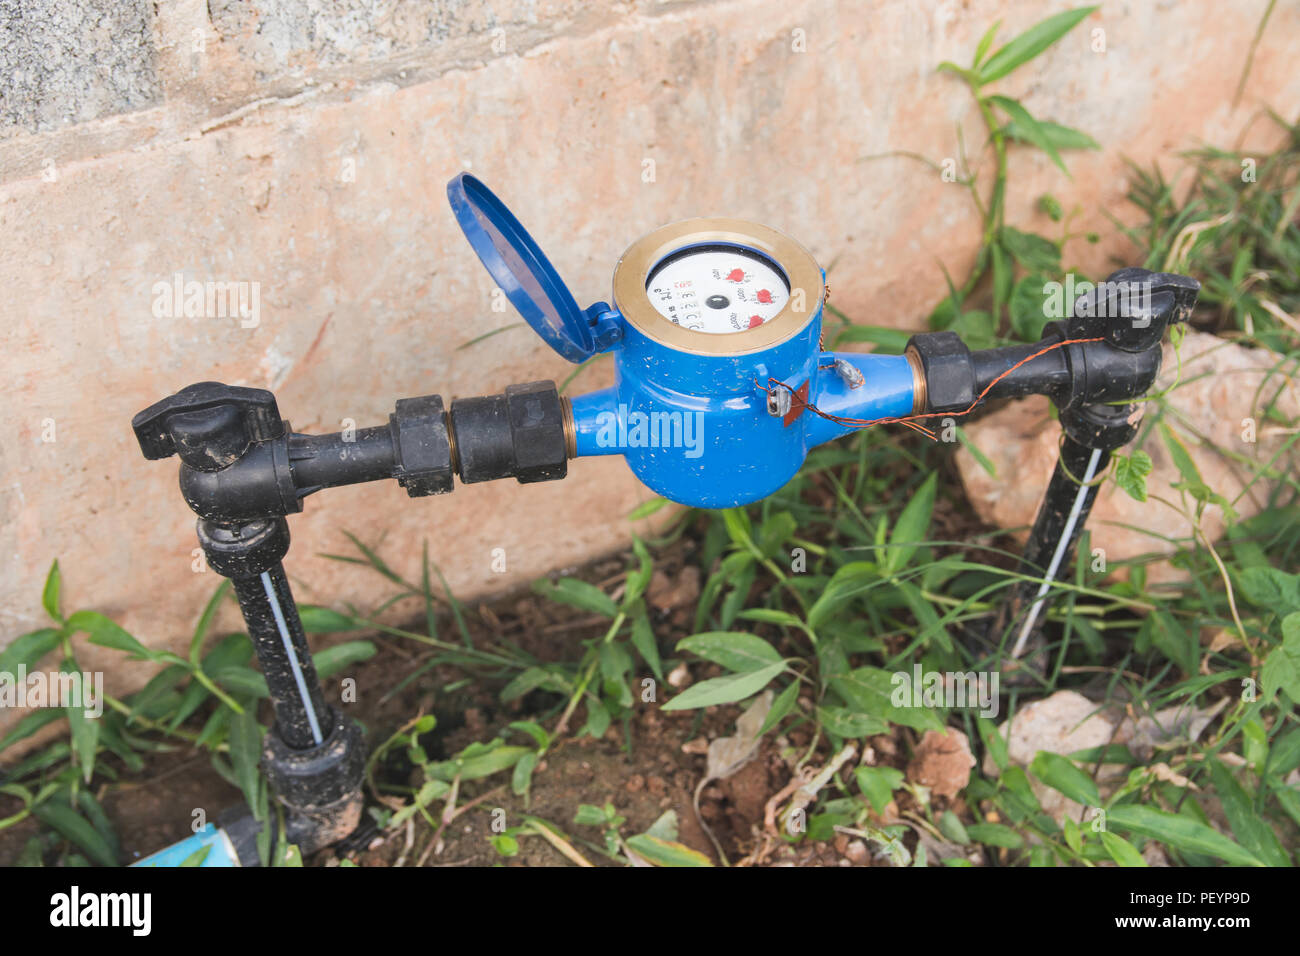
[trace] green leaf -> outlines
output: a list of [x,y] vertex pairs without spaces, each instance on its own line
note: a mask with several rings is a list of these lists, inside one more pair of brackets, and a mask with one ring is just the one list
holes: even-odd
[[1068,171],[1049,135],[1040,124],[1017,100],[1004,96],[996,95],[990,97],[990,101],[999,107],[1011,120],[1020,136],[1044,151],[1058,168],[1068,176]]
[[255,716],[253,706],[244,706],[244,714],[230,713],[228,743],[232,768],[236,781],[254,815],[258,814],[260,777],[259,768],[263,731]]
[[589,826],[604,826],[606,822],[606,816],[602,808],[589,804],[580,804],[574,818],[575,824]]
[[505,833],[495,835],[490,838],[490,842],[498,854],[504,857],[510,858],[518,855],[520,849],[518,841],[515,837]]
[[892,575],[905,568],[922,541],[926,538],[932,516],[937,484],[937,473],[931,473],[924,481],[903,510],[890,534],[890,543],[883,562],[886,573]]
[[1103,846],[1114,862],[1122,867],[1144,867],[1148,865],[1145,860],[1132,844],[1120,836],[1106,830],[1102,830],[1100,835]]
[[632,521],[641,520],[648,517],[660,510],[670,502],[666,499],[661,497],[657,497],[644,502],[632,510],[627,516],[627,520]]
[[1036,342],[1041,339],[1043,327],[1054,318],[1048,314],[1046,288],[1049,281],[1047,275],[1040,273],[1032,273],[1019,279],[1013,288],[1008,304],[1008,309],[1012,331],[1021,341]]
[[729,537],[737,546],[758,556],[752,537],[752,526],[747,513],[744,509],[736,508],[722,510],[721,515]]
[[1230,770],[1219,760],[1210,757],[1210,769],[1215,791],[1234,834],[1241,843],[1267,865],[1278,867],[1288,867],[1292,865],[1292,861],[1271,827],[1257,812],[1253,801],[1245,791]]
[[793,680],[775,699],[759,732],[760,737],[774,727],[793,710],[797,702],[799,684],[799,680]]
[[852,600],[872,582],[880,579],[880,568],[872,562],[850,562],[839,566],[808,613],[808,626],[814,630],[820,629],[838,607]]
[[1018,832],[1002,824],[988,823],[974,823],[965,828],[971,840],[981,844],[1009,849],[1020,849],[1024,844],[1024,839]]
[[1009,754],[1006,740],[991,720],[982,716],[976,716],[976,722],[977,730],[986,750],[999,770],[1005,770],[1009,764]]
[[835,349],[846,343],[867,342],[877,346],[876,351],[891,354],[902,354],[912,333],[896,329],[873,325],[852,324],[841,328],[835,332],[832,344]]
[[737,616],[742,619],[757,621],[802,629],[804,623],[795,615],[778,609],[764,608],[752,608],[740,612]]
[[544,579],[534,582],[533,588],[534,592],[547,599],[610,617],[616,616],[619,610],[612,599],[590,583],[571,577],[566,577],[554,582]]
[[571,688],[569,682],[559,673],[538,667],[529,667],[512,679],[500,693],[500,699],[504,702],[510,702],[538,689],[543,689],[559,693],[568,693]]
[[971,455],[983,470],[992,478],[997,478],[996,466],[979,448],[963,429],[958,426],[957,435],[961,444]]
[[1149,807],[1129,804],[1110,808],[1107,813],[1108,824],[1161,841],[1175,849],[1213,856],[1235,865],[1263,865],[1254,855],[1208,825],[1189,817]]
[[721,631],[697,634],[679,641],[676,646],[678,651],[689,651],[712,662],[717,663],[734,672],[747,672],[783,662],[781,656],[767,641],[746,632]]
[[30,737],[42,728],[65,716],[58,708],[42,708],[34,711],[24,716],[17,724],[0,742],[0,753],[13,744]]
[[797,521],[791,513],[783,511],[772,514],[762,524],[757,535],[757,544],[761,553],[769,557],[782,557],[786,552],[786,543],[795,533],[798,527]]
[[57,558],[52,564],[47,574],[42,593],[42,604],[47,613],[53,620],[62,623],[63,619],[60,596],[61,592],[61,574]]
[[1159,428],[1163,440],[1180,475],[1186,483],[1194,485],[1203,485],[1203,480],[1195,463],[1182,441],[1165,423],[1161,421]]
[[197,868],[202,867],[207,858],[210,854],[213,847],[211,843],[201,847],[190,854],[179,864],[179,868]]
[[1002,309],[1009,299],[1012,291],[1014,275],[1014,268],[1012,260],[1007,252],[999,242],[994,241],[989,247],[991,265],[993,274],[994,316],[999,318],[1002,313]]
[[1300,702],[1300,612],[1293,612],[1283,619],[1281,627],[1283,636],[1282,644],[1272,649],[1260,670],[1263,698],[1266,703],[1273,700],[1278,690],[1283,689],[1292,701]]
[[880,718],[851,711],[841,707],[817,707],[818,717],[825,729],[838,736],[847,739],[855,739],[887,732],[888,724]]
[[[895,684],[892,673],[870,666],[857,668],[848,674],[832,679],[831,686],[849,705],[860,712],[918,730],[943,730],[943,723],[931,708],[911,706],[911,695],[903,689],[908,685]],[[895,694],[903,701],[901,706],[894,705]]]
[[190,649],[190,661],[198,665],[201,648],[212,623],[221,604],[231,592],[231,581],[223,580],[207,603],[196,624],[191,640]]
[[655,637],[648,616],[644,613],[640,613],[633,619],[630,636],[631,643],[660,682],[664,680],[661,661]]
[[672,867],[711,867],[712,863],[705,855],[680,843],[664,840],[645,833],[627,838],[626,843],[628,848],[645,860],[657,866]]
[[546,748],[550,742],[550,734],[539,724],[532,721],[523,720],[511,722],[508,726],[513,729],[530,736],[536,743],[539,748]]
[[19,636],[0,652],[0,672],[16,674],[20,667],[30,670],[38,661],[61,644],[61,631],[53,628],[44,628]]
[[628,574],[624,595],[621,602],[625,608],[630,607],[645,591],[652,577],[653,571],[653,561],[644,543],[638,538],[633,536],[633,550],[638,559],[638,568]]
[[1146,479],[1153,469],[1153,463],[1149,454],[1141,450],[1135,450],[1131,456],[1114,455],[1114,478],[1117,485],[1131,497],[1141,503],[1148,500]]
[[1050,194],[1044,194],[1039,197],[1037,204],[1038,209],[1045,214],[1054,222],[1060,222],[1063,217],[1063,209],[1059,201],[1055,197]]
[[1080,22],[1098,7],[1093,6],[1063,12],[1047,18],[1019,35],[1001,47],[980,66],[977,72],[978,85],[988,84],[1008,74],[1037,56],[1062,38]]
[[663,710],[670,711],[693,709],[743,700],[762,690],[766,685],[785,669],[784,662],[779,661],[763,668],[703,681],[688,688],[683,692],[663,705]]
[[522,796],[530,791],[532,776],[538,761],[538,754],[534,752],[528,752],[521,756],[513,768],[511,787],[513,793]]
[[622,680],[632,666],[632,658],[620,643],[606,643],[600,645],[597,656],[602,677],[606,680]]
[[952,810],[945,810],[938,820],[938,826],[941,833],[950,841],[964,846],[970,843],[970,836],[960,819]]
[[1279,734],[1274,741],[1269,753],[1266,772],[1280,778],[1285,778],[1293,770],[1300,766],[1300,728],[1295,728],[1284,734]]
[[882,814],[892,798],[892,793],[901,787],[904,780],[904,774],[895,768],[885,767],[858,767],[854,774],[859,788],[869,801],[877,814]]
[[491,746],[483,751],[470,755],[473,745],[458,758],[429,765],[429,775],[433,778],[449,782],[459,775],[464,781],[478,779],[512,767],[527,754],[535,754],[534,749],[518,746],[506,746],[497,741],[498,746]]
[[[1040,135],[1045,136],[1049,143],[1058,150],[1100,149],[1100,145],[1089,135],[1077,129],[1040,119],[1037,123]],[[1044,195],[1039,201],[1039,208],[1048,214],[1053,221],[1059,222],[1062,216],[1062,211],[1059,204],[1053,197]],[[1014,120],[1003,129],[1007,136],[1025,142],[1034,142]]]
[[74,703],[63,708],[69,723],[72,752],[81,771],[81,777],[88,785],[93,775],[99,739],[100,720],[86,714],[91,702],[89,698],[91,688],[87,687],[80,671],[76,669],[75,661],[68,659],[61,667],[62,673],[70,675],[72,679]]
[[326,678],[356,663],[372,658],[378,650],[368,639],[341,643],[325,649],[312,655],[318,677]]
[[1001,24],[1001,20],[997,20],[989,27],[981,38],[976,49],[973,60],[972,67],[977,68],[990,48],[992,43]]
[[119,864],[108,841],[83,817],[66,802],[56,797],[34,807],[32,812],[35,817],[81,849],[94,862],[103,866],[114,867]]
[[307,634],[344,632],[358,629],[361,625],[351,617],[326,607],[310,605],[299,605],[299,616],[304,630]]
[[1273,567],[1258,566],[1245,568],[1236,575],[1238,585],[1243,595],[1252,603],[1263,609],[1279,612],[1290,610],[1300,610],[1300,575],[1289,574]]
[[112,620],[97,612],[86,610],[82,610],[74,613],[67,621],[67,626],[75,632],[81,631],[87,633],[89,642],[96,645],[106,647],[126,653],[139,660],[155,660],[158,653],[148,648]]
[[[1013,258],[1030,273],[1042,273],[1048,275],[1054,275],[1060,271],[1060,249],[1056,244],[1044,237],[1034,233],[1027,233],[1010,226],[1003,226],[999,231],[999,240]],[[1037,288],[1039,300],[1039,312],[1043,312],[1043,288],[1041,284]]]
[[212,680],[226,690],[242,696],[250,696],[257,699],[269,698],[269,690],[263,675],[252,668],[244,665],[229,665],[205,671]]
[[990,311],[979,309],[969,309],[962,311],[950,328],[965,340],[972,349],[991,348],[997,341],[997,320]]
[[1046,751],[1038,751],[1030,765],[1030,771],[1045,784],[1060,792],[1070,799],[1087,807],[1099,807],[1101,802],[1096,783],[1070,760],[1062,755]]
[[295,844],[289,844],[281,843],[279,849],[279,855],[274,865],[278,867],[302,868],[303,864],[302,857],[300,848]]

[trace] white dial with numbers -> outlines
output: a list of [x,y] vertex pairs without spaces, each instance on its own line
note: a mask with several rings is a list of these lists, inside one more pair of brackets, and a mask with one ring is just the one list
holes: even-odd
[[739,332],[759,327],[779,315],[789,300],[790,292],[786,278],[770,259],[752,250],[727,244],[710,244],[684,249],[666,257],[652,269],[646,282],[646,294],[658,313],[683,328],[714,334]]

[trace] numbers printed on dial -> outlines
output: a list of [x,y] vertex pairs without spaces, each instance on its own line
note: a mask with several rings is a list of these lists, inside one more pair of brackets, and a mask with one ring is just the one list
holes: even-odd
[[658,312],[676,324],[692,330],[715,334],[733,333],[761,326],[781,313],[789,299],[787,279],[767,259],[747,249],[725,246],[708,246],[670,256],[652,271],[647,284],[647,294]]

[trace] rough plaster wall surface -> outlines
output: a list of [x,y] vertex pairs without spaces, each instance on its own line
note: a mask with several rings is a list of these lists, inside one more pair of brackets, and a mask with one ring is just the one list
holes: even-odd
[[[615,259],[640,234],[671,220],[712,213],[761,220],[794,236],[828,266],[835,304],[861,321],[918,328],[944,285],[940,263],[957,276],[970,266],[979,236],[967,193],[907,158],[868,158],[893,150],[955,156],[957,124],[977,143],[978,120],[958,82],[933,70],[945,58],[964,62],[988,24],[1002,18],[1005,38],[1069,3],[740,0],[624,3],[317,4],[304,0],[249,6],[166,0],[153,18],[161,103],[43,133],[20,129],[0,143],[0,355],[11,429],[0,447],[0,645],[40,624],[39,584],[56,556],[65,574],[65,606],[99,608],[151,645],[182,649],[215,576],[193,571],[194,521],[176,491],[176,462],[143,462],[128,427],[132,413],[196,380],[275,388],[282,413],[302,432],[382,423],[400,396],[490,394],[513,382],[565,377],[572,369],[519,327],[466,347],[466,342],[520,320],[493,308],[493,288],[447,211],[444,183],[463,168],[484,176],[535,234],[583,304],[606,297]],[[1037,115],[1088,130],[1104,149],[1069,155],[1070,180],[1034,151],[1013,151],[1008,221],[1029,228],[1052,229],[1033,207],[1044,191],[1082,209],[1071,229],[1108,236],[1100,246],[1071,241],[1065,260],[1097,274],[1126,252],[1106,214],[1127,217],[1123,155],[1145,164],[1193,145],[1267,133],[1254,117],[1265,103],[1287,116],[1300,111],[1300,10],[1279,6],[1239,108],[1230,101],[1263,1],[1226,12],[1208,0],[1173,5],[1108,3],[1063,44],[999,85]],[[348,550],[344,529],[377,543],[399,572],[417,574],[423,542],[463,597],[503,590],[623,544],[632,529],[624,516],[648,495],[617,458],[574,461],[563,483],[460,486],[452,496],[411,500],[392,482],[322,492],[293,520],[288,571],[301,601],[372,605],[385,596],[376,577],[320,556]],[[257,283],[258,323],[159,309],[157,288],[175,278]],[[149,677],[149,667],[85,647],[83,664],[108,668],[109,691],[123,694]],[[581,374],[572,388],[583,391],[609,382],[608,360]],[[1089,30],[1106,30],[1106,52],[1092,51]],[[506,550],[506,573],[493,572],[494,548]]]
[[152,106],[162,100],[162,86],[157,72],[153,30],[153,3],[148,0],[123,0],[94,4],[78,0],[0,0],[0,136],[16,127],[35,132]]

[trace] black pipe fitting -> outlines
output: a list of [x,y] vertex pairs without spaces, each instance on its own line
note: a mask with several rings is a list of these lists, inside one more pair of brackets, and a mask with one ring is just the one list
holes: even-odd
[[955,332],[943,331],[912,336],[907,343],[906,351],[918,359],[924,374],[926,394],[926,412],[963,411],[975,401],[975,374],[971,351]]
[[453,400],[450,414],[458,472],[466,484],[514,476],[522,484],[566,477],[568,456],[564,424],[565,410],[553,382],[543,381],[508,387],[502,395]]
[[307,749],[293,749],[277,734],[266,734],[263,745],[262,764],[268,782],[280,801],[291,811],[286,821],[286,836],[306,854],[338,841],[353,831],[359,822],[363,806],[362,785],[366,760],[364,738],[360,726],[331,708],[328,736],[320,745]]
[[418,398],[398,400],[390,419],[391,447],[395,454],[391,469],[392,475],[411,497],[447,493],[453,490],[453,465],[449,433],[442,398],[436,394]]
[[139,413],[132,424],[145,456],[154,459],[176,454],[181,458],[180,487],[185,501],[199,517],[221,524],[257,521],[302,512],[302,498],[326,488],[394,477],[412,498],[451,492],[455,473],[467,484],[512,476],[522,483],[560,479],[567,475],[566,409],[552,381],[509,386],[502,395],[455,400],[448,414],[439,395],[399,400],[387,425],[322,435],[295,434],[280,418],[271,392],[206,382],[193,385]]
[[1188,277],[1139,269],[1119,270],[1075,300],[1069,320],[1048,324],[1039,343],[971,352],[952,331],[922,334],[911,337],[906,348],[918,358],[925,375],[927,412],[963,412],[980,396],[987,400],[1045,394],[1061,409],[1129,400],[1146,393],[1154,382],[1161,365],[1161,342],[1169,324],[1187,320],[1200,284]]

